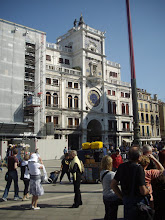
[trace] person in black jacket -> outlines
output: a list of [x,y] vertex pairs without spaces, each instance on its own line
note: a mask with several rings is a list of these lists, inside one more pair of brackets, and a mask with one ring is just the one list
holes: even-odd
[[71,153],[71,157],[73,158],[70,164],[70,171],[73,175],[74,192],[75,193],[74,202],[74,203],[71,208],[78,208],[80,204],[81,206],[82,204],[81,194],[80,190],[81,176],[83,169],[82,171],[82,166],[80,161],[77,155],[77,152],[74,150],[72,150]]
[[61,171],[60,182],[60,184],[65,173],[67,174],[69,182],[71,182],[70,176],[69,167],[70,162],[69,155],[68,153],[65,153],[65,158],[62,160],[61,165],[62,173]]

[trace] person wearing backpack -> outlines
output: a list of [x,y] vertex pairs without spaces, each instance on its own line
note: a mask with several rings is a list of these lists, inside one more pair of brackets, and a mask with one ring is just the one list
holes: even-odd
[[83,171],[82,168],[81,162],[78,157],[77,154],[78,153],[74,150],[71,151],[71,156],[72,160],[70,164],[70,171],[73,175],[74,192],[75,193],[74,202],[74,203],[71,208],[77,208],[81,205],[82,205],[81,193],[80,190],[81,176]]
[[111,182],[115,175],[115,172],[112,171],[112,163],[113,161],[111,157],[107,155],[102,158],[101,165],[100,179],[102,183],[103,189],[103,200],[105,208],[105,215],[104,220],[109,220],[109,219],[113,220],[117,220],[118,205],[122,205],[122,200],[118,198],[118,197],[111,188],[110,186]]

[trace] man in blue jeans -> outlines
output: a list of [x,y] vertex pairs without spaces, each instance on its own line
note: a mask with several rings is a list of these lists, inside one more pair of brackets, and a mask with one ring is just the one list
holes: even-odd
[[[124,220],[139,220],[138,213],[136,208],[136,204],[139,202],[143,202],[144,200],[144,196],[149,194],[149,190],[146,188],[145,183],[145,174],[143,169],[138,163],[140,159],[141,153],[140,147],[138,146],[132,146],[129,151],[128,156],[130,161],[120,164],[114,178],[111,183],[111,187],[118,196],[119,198],[123,199],[124,209]],[[120,182],[121,188],[121,190],[118,186]]]
[[17,157],[16,157],[18,153],[18,149],[15,148],[13,151],[13,156],[9,156],[8,159],[8,178],[6,186],[2,199],[3,201],[7,201],[7,199],[8,193],[13,179],[14,183],[14,199],[15,201],[19,199],[23,199],[20,197],[19,198],[18,192],[19,194],[18,181],[18,176],[17,169],[19,161],[18,161]]

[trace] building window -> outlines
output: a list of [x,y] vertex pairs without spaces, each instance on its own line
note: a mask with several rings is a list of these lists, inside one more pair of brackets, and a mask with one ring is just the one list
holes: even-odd
[[46,116],[46,123],[52,122],[51,121],[51,116]]
[[147,126],[147,136],[149,136],[150,135],[149,130],[149,126]]
[[146,115],[146,120],[147,124],[149,122],[149,118],[147,113]]
[[65,64],[70,65],[70,63],[68,59],[65,59]]
[[115,91],[112,91],[112,95],[115,96]]
[[114,102],[112,103],[113,107],[113,114],[116,114],[116,103]]
[[152,111],[152,104],[150,104],[150,111]]
[[156,114],[156,126],[160,125],[159,124],[159,118]]
[[117,78],[117,73],[115,72],[110,72],[110,76]]
[[46,83],[47,85],[51,85],[51,78],[46,78]]
[[125,106],[123,102],[122,105],[122,114],[125,114]]
[[130,123],[128,122],[122,122],[123,127],[123,131],[130,131]]
[[145,104],[145,110],[148,111],[148,106],[149,105]]
[[145,136],[144,127],[143,125],[142,128],[142,136]]
[[124,92],[121,92],[121,97],[124,97]]
[[78,88],[78,83],[74,83],[74,88]]
[[74,108],[78,108],[78,97],[76,95],[74,98]]
[[54,86],[58,86],[58,79],[53,79],[53,84]]
[[142,112],[143,110],[143,103],[140,103],[140,106]]
[[143,124],[144,120],[144,115],[145,114],[141,113],[141,121]]
[[157,136],[161,135],[159,133],[159,128],[157,128]]
[[59,58],[59,63],[63,63],[63,58]]
[[46,59],[47,61],[51,61],[51,56],[50,55],[46,55]]
[[158,106],[159,105],[155,104],[155,109],[156,113],[158,110]]
[[51,95],[48,91],[46,94],[46,106],[50,106],[51,104]]
[[71,128],[73,127],[73,119],[72,118],[68,118],[68,127]]
[[154,118],[152,114],[151,116],[151,123],[153,126],[154,122]]
[[108,120],[108,130],[111,131],[117,131],[117,122],[115,121]]
[[125,97],[128,98],[130,98],[130,93],[125,93]]
[[58,106],[58,97],[57,93],[54,93],[53,96],[53,106]]
[[75,127],[78,127],[79,125],[79,118],[75,118]]
[[111,90],[108,90],[108,95],[111,95]]
[[129,115],[129,106],[130,105],[126,104],[126,115]]
[[58,124],[58,118],[59,117],[55,116],[53,118],[54,127],[56,127]]
[[111,114],[112,114],[112,110],[111,101],[109,101],[108,104],[108,113]]
[[72,82],[68,82],[68,88],[72,88]]
[[72,96],[70,94],[68,97],[68,108],[72,108]]

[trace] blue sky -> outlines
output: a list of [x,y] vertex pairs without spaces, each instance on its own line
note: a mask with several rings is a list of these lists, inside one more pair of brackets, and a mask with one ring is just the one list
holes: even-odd
[[[125,0],[62,0],[46,0],[0,0],[0,18],[20,24],[39,30],[43,31],[47,33],[47,41],[55,43],[56,42],[56,38],[64,34],[73,27],[73,22],[75,18],[78,20],[82,12],[86,24],[94,28],[102,31],[106,31],[106,39],[105,43],[107,59],[121,64],[121,71],[122,81],[130,82],[130,73],[129,54],[128,35]],[[133,34],[134,51],[135,59],[135,64],[137,83],[138,88],[146,89],[150,94],[158,94],[158,98],[165,102],[164,84],[165,82],[165,15],[165,0],[130,0],[131,14]]]

